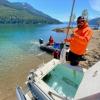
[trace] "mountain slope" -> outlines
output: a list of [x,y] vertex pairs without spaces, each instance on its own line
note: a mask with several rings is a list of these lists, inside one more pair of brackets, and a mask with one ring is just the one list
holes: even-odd
[[15,3],[11,3],[6,0],[0,0],[0,12],[3,12],[1,13],[0,14],[0,23],[4,23],[2,24],[9,23],[18,23],[25,24],[40,23],[59,23],[61,22],[57,20],[52,18],[49,16],[40,11],[37,10],[30,5],[26,3],[17,3],[19,2]]
[[90,26],[91,25],[97,25],[98,21],[100,24],[100,17],[92,19],[89,21]]

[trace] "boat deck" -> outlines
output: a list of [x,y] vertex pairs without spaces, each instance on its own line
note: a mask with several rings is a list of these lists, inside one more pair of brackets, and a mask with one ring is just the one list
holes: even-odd
[[[51,71],[55,68],[55,66],[62,63],[60,60],[54,59],[52,60],[46,64],[44,64],[40,65],[38,69],[36,69],[34,73],[35,77],[34,78],[34,82],[46,95],[50,96],[49,94],[50,92],[55,95],[52,95],[52,99],[53,98],[56,100],[62,100],[63,97],[63,99],[67,97],[58,96],[60,95],[43,81],[43,77],[45,76]],[[82,68],[78,66],[74,67],[76,66],[71,66],[70,64],[66,63],[66,67],[68,67],[83,73],[85,71],[87,71]]]

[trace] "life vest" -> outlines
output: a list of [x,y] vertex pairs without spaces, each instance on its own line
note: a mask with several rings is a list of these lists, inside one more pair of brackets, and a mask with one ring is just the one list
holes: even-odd
[[89,28],[87,23],[83,28],[79,29],[78,28],[74,29],[74,37],[73,37],[69,40],[70,44],[70,48],[71,52],[72,52],[78,55],[83,55],[85,52],[88,44],[91,38],[93,33],[92,31],[93,30]]

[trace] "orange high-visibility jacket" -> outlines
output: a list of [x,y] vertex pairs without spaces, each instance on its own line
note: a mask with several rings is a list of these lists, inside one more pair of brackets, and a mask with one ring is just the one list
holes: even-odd
[[74,37],[73,37],[69,39],[67,39],[67,42],[70,42],[70,48],[71,52],[72,52],[78,55],[83,55],[85,52],[88,44],[91,38],[93,33],[92,29],[89,28],[88,24],[86,24],[83,28],[79,29],[79,28],[74,29]]

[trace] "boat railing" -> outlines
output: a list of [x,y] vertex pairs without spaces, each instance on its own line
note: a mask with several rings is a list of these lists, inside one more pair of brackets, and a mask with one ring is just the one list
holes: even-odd
[[24,93],[21,88],[22,87],[17,86],[16,88],[16,92],[17,100],[27,100]]
[[54,99],[52,95],[53,95],[63,100],[68,100],[67,97],[63,97],[53,92],[49,91],[48,94]]
[[29,90],[30,88],[31,93],[36,99],[37,100],[54,100],[52,98],[41,90],[42,89],[38,87],[35,83],[29,82],[27,83]]

